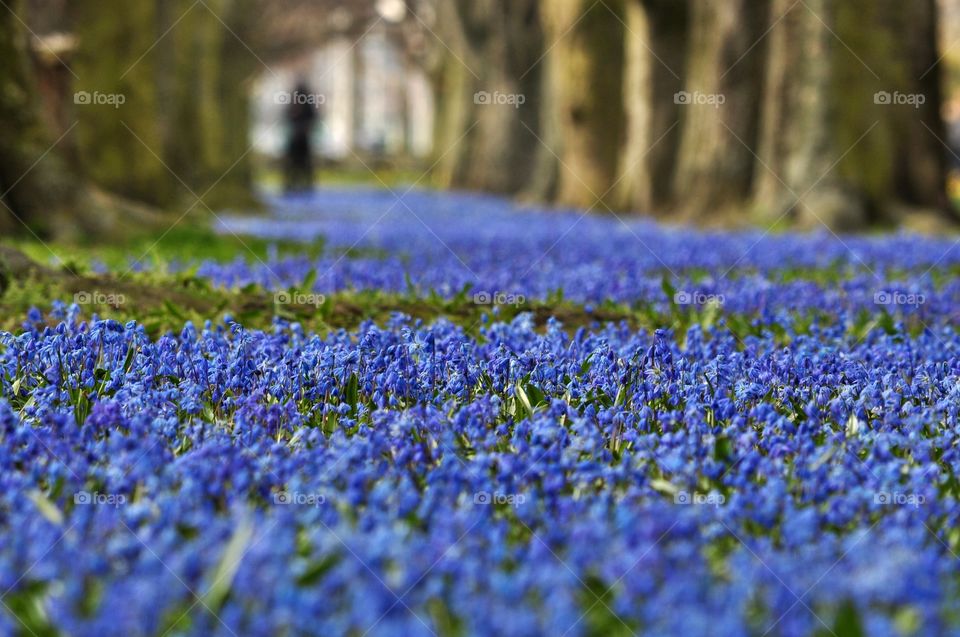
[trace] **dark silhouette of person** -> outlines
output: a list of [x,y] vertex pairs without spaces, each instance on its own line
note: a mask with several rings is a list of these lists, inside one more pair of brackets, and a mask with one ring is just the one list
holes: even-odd
[[286,189],[288,193],[312,190],[314,177],[312,142],[313,128],[319,116],[317,101],[304,80],[299,80],[292,92],[286,115],[288,126],[288,135],[286,151]]

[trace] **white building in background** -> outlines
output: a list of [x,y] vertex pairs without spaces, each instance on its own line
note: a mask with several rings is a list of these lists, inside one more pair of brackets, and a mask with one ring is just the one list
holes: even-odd
[[299,78],[306,81],[321,110],[320,124],[316,127],[314,148],[326,158],[349,160],[354,153],[364,156],[374,155],[425,157],[431,152],[433,143],[434,105],[429,80],[423,70],[406,63],[404,54],[382,29],[373,28],[358,42],[345,38],[335,40],[307,55],[284,64],[273,64],[258,77],[253,86],[253,145],[256,152],[273,157],[283,155],[285,143],[284,112],[288,97]]

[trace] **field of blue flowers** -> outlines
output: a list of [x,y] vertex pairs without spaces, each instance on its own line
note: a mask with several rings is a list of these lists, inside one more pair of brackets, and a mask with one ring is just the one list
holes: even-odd
[[[478,195],[333,190],[312,197],[276,199],[270,216],[223,215],[218,231],[285,241],[325,241],[323,255],[278,254],[197,265],[196,276],[218,287],[264,290],[279,310],[271,328],[255,329],[222,315],[157,337],[136,321],[98,320],[67,299],[33,311],[19,331],[0,335],[0,635],[427,636],[921,636],[960,635],[960,358],[960,248],[954,238],[702,231],[573,211],[538,211]],[[282,317],[284,304],[317,305],[358,290],[481,306],[479,321],[404,316],[320,333]],[[543,314],[550,304],[575,304],[587,319],[574,326]],[[612,307],[638,321],[590,321]]]

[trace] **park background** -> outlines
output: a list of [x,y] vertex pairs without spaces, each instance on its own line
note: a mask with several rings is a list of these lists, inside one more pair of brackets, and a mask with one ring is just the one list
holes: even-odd
[[949,194],[960,139],[960,3],[950,0],[850,0],[840,3],[824,0],[137,0],[129,2],[7,0],[0,15],[4,61],[0,115],[5,129],[0,148],[0,231],[4,236],[76,244],[135,245],[143,234],[159,237],[172,226],[203,227],[218,210],[254,211],[263,206],[261,194],[279,186],[285,135],[283,109],[297,78],[306,80],[322,118],[313,135],[321,187],[358,182],[491,192],[534,203],[606,213],[634,212],[677,223],[854,231],[904,226],[925,231],[948,231],[956,219]]

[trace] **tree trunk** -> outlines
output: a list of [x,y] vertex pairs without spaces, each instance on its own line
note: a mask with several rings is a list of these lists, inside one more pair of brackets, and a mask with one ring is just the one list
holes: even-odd
[[941,56],[938,46],[938,9],[936,0],[915,0],[914,2],[897,5],[895,9],[903,15],[894,19],[917,24],[903,35],[909,52],[907,76],[916,79],[918,93],[927,97],[915,117],[906,117],[906,129],[899,135],[904,151],[897,166],[898,183],[897,188],[901,198],[910,205],[935,209],[952,215],[950,202],[946,194],[946,175],[948,168],[946,141],[947,135],[941,112],[943,103],[942,78],[940,62]]
[[188,0],[161,0],[122,3],[116,6],[96,0],[79,0],[73,7],[73,22],[80,39],[77,60],[78,90],[91,101],[76,104],[80,157],[94,182],[113,192],[163,208],[194,199],[191,192],[202,195],[216,185],[203,199],[209,205],[218,207],[251,202],[250,166],[245,154],[249,146],[248,98],[245,83],[259,63],[245,43],[253,42],[253,0],[211,0],[197,5]]
[[672,97],[684,89],[688,35],[688,0],[628,0],[626,7],[627,22],[626,61],[624,92],[627,125],[626,142],[622,160],[618,202],[622,208],[658,213],[672,204],[672,187],[681,130],[680,125],[681,107]]
[[537,202],[552,201],[556,199],[558,186],[560,164],[558,157],[562,152],[563,137],[560,129],[559,114],[555,106],[555,88],[559,82],[559,76],[563,71],[557,67],[552,57],[547,53],[539,63],[541,67],[539,118],[539,140],[536,144],[529,180],[521,192],[521,196],[524,200]]
[[251,148],[255,141],[251,137],[251,121],[250,81],[257,70],[264,68],[245,46],[252,46],[257,52],[263,48],[263,43],[258,34],[258,16],[255,11],[257,0],[231,0],[222,16],[236,36],[227,32],[218,53],[221,71],[217,81],[218,90],[214,97],[220,105],[218,116],[222,131],[222,148],[216,163],[214,176],[219,182],[215,187],[210,183],[204,184],[204,189],[214,187],[209,194],[210,203],[219,207],[254,204],[253,171]]
[[529,183],[533,171],[540,132],[540,112],[541,70],[538,61],[543,45],[536,0],[458,0],[441,3],[442,23],[449,34],[443,41],[453,51],[444,57],[437,87],[439,122],[437,153],[444,156],[436,174],[441,185],[512,194],[518,192]]
[[[162,114],[158,107],[157,77],[161,70],[157,62],[157,51],[147,49],[158,39],[156,5],[152,2],[105,3],[100,0],[79,0],[70,7],[79,43],[75,60],[77,100],[74,112],[77,120],[78,154],[88,176],[100,186],[129,198],[160,206],[170,204],[176,189],[162,159],[164,147],[161,131]],[[157,47],[164,46],[165,37]]]
[[433,41],[431,78],[435,97],[434,159],[432,179],[438,187],[449,187],[464,181],[467,168],[467,145],[471,142],[470,131],[473,124],[473,102],[474,80],[470,71],[461,60],[466,51],[465,34],[460,22],[459,11],[453,0],[442,0],[437,3],[436,28],[442,30]]
[[939,77],[933,35],[936,19],[932,0],[903,3],[896,0],[853,0],[843,3],[815,0],[791,8],[791,0],[774,0],[772,16],[788,15],[771,31],[767,73],[768,86],[763,112],[755,202],[761,212],[773,220],[787,215],[804,226],[824,225],[841,230],[859,229],[871,223],[900,221],[906,208],[945,208],[943,148],[937,138],[941,138]]
[[541,7],[549,53],[557,70],[552,101],[563,140],[562,146],[554,151],[560,156],[557,202],[561,204],[586,208],[614,205],[618,165],[625,132],[625,119],[623,96],[624,47],[625,43],[624,10],[621,1],[594,3],[589,0],[541,0]]
[[78,184],[61,158],[57,149],[41,123],[40,108],[32,82],[24,28],[14,13],[20,10],[20,2],[14,1],[0,11],[0,59],[4,60],[0,74],[0,120],[4,125],[4,132],[0,137],[0,236],[24,232],[28,229],[42,235],[54,224],[53,219],[70,210],[77,198]]
[[702,219],[709,215],[724,217],[724,211],[743,211],[748,205],[752,187],[758,131],[759,107],[763,88],[762,71],[766,56],[762,36],[767,27],[766,6],[751,0],[692,0],[686,82],[684,90],[675,96],[681,112],[682,137],[674,180],[675,206],[685,216]]
[[[202,196],[205,204],[214,208],[246,203],[250,199],[251,175],[247,151],[251,141],[249,137],[249,109],[246,83],[259,64],[253,54],[245,47],[257,45],[251,30],[251,0],[208,0],[204,4],[195,6],[170,32],[164,48],[172,49],[174,64],[163,73],[169,76],[162,81],[173,90],[173,110],[165,127],[165,161],[196,195]],[[181,0],[178,17],[193,4],[188,0]]]

